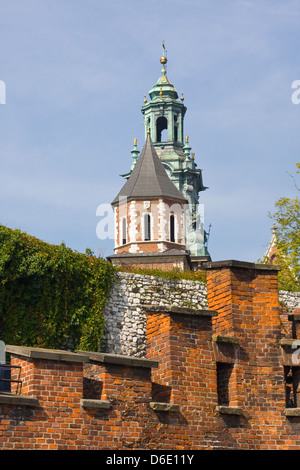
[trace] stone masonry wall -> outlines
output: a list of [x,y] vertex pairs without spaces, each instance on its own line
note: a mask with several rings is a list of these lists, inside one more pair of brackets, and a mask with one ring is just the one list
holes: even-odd
[[279,291],[279,300],[286,308],[288,312],[292,312],[296,309],[300,308],[300,292]]
[[206,285],[202,283],[188,280],[175,280],[128,273],[118,273],[109,301],[105,309],[105,316],[106,328],[103,340],[102,352],[127,355],[138,357],[145,357],[146,353],[146,316],[143,307],[149,305],[162,306],[172,304],[173,306],[188,307],[199,309],[207,308]]
[[[109,301],[105,309],[106,330],[104,334],[102,352],[127,355],[138,357],[146,357],[146,318],[144,306],[150,305],[159,306],[172,305],[176,307],[191,307],[197,309],[207,309],[207,288],[205,284],[198,281],[182,280],[175,280],[144,275],[120,272],[117,275],[115,284],[111,293]],[[300,293],[279,291],[279,300],[286,308],[286,315],[300,307]]]

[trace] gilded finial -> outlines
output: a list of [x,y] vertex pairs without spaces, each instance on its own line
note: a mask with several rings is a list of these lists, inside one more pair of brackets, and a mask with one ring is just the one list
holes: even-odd
[[192,153],[191,155],[193,160],[195,157],[195,153]]
[[183,151],[185,155],[186,161],[188,162],[190,158],[190,154],[191,148],[189,144],[189,137],[187,136],[185,136],[185,144],[183,148]]
[[160,87],[160,96],[162,99],[163,92],[162,91],[162,87]]
[[181,98],[182,103],[184,100],[183,92],[182,91]]
[[146,105],[147,102],[146,95],[144,95],[144,102]]
[[139,150],[137,148],[137,138],[134,138],[134,146],[131,152],[133,160],[131,167],[131,172],[135,166],[136,163],[138,159],[139,154]]

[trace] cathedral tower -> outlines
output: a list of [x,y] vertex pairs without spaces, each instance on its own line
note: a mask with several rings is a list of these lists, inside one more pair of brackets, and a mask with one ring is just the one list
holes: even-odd
[[189,255],[186,249],[185,231],[187,202],[181,193],[170,179],[157,154],[148,131],[145,144],[139,157],[133,165],[132,170],[126,182],[112,203],[114,209],[115,225],[115,255],[108,258],[115,264],[139,265],[171,269],[176,267],[180,269],[191,269]]
[[199,193],[207,189],[204,185],[201,170],[197,168],[194,152],[192,154],[188,136],[184,136],[184,119],[187,109],[185,105],[183,96],[179,99],[178,94],[172,83],[168,80],[166,69],[167,59],[163,42],[163,54],[160,60],[162,66],[161,75],[156,83],[149,92],[150,100],[148,103],[145,96],[142,112],[144,116],[145,128],[146,134],[149,128],[153,144],[159,157],[171,180],[177,187],[189,204],[190,212],[186,228],[186,237],[187,247],[191,255],[194,259],[206,257],[209,258],[209,254],[207,250],[207,241],[208,237],[204,229],[204,222],[200,214],[199,207]]
[[202,172],[198,169],[190,147],[188,137],[184,137],[184,118],[186,111],[183,98],[179,99],[177,92],[167,77],[166,68],[167,60],[163,43],[163,54],[160,60],[162,66],[161,75],[149,93],[150,101],[145,100],[142,109],[145,126],[145,143],[140,156],[135,138],[132,153],[133,161],[129,172],[123,176],[127,181],[112,203],[115,220],[115,255],[108,258],[115,264],[128,264],[151,265],[165,264],[168,255],[171,266],[186,269],[193,269],[210,258],[207,248],[207,236],[204,230],[204,223],[198,210],[199,192],[205,190],[202,179]]

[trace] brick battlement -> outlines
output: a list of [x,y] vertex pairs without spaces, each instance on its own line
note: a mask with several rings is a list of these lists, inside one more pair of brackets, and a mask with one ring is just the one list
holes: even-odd
[[0,449],[114,449],[118,450],[139,449],[175,450],[186,449],[202,450],[211,449],[299,449],[300,399],[298,395],[300,367],[295,361],[298,355],[294,342],[298,339],[299,316],[290,314],[288,320],[291,325],[289,337],[282,335],[281,312],[278,298],[277,271],[275,267],[231,261],[207,264],[207,291],[208,307],[203,309],[168,305],[143,305],[146,321],[146,358],[81,351],[74,353],[66,351],[7,346],[12,365],[20,367],[12,370],[12,378],[22,382],[21,392],[17,393],[18,382],[13,382],[11,393],[0,393]]

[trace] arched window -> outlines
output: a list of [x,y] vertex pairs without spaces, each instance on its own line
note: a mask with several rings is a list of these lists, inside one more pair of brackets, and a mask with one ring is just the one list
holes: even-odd
[[177,116],[174,116],[174,141],[177,142],[178,140],[178,131]]
[[175,217],[172,213],[172,215],[170,215],[170,240],[171,242],[175,242]]
[[125,216],[122,220],[122,243],[123,245],[127,243],[127,227],[126,218]]
[[162,134],[164,130],[167,130],[168,128],[168,122],[166,118],[162,116],[157,119],[156,124],[157,142],[164,142],[168,140],[167,133]]
[[144,240],[146,241],[150,241],[151,239],[151,218],[149,214],[145,214],[144,217]]

